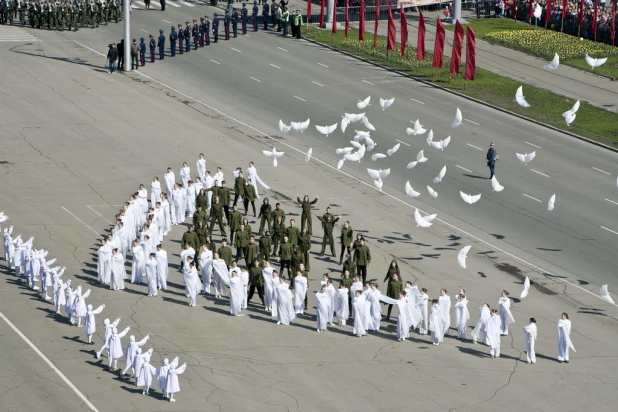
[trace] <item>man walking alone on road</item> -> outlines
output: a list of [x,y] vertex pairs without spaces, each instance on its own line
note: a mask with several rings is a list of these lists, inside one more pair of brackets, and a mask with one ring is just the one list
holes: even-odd
[[116,43],[112,43],[110,46],[107,57],[108,59],[108,65],[110,72],[110,74],[113,74],[116,70],[116,65],[118,57],[118,50],[116,47]]
[[499,158],[493,142],[491,144],[490,142],[490,147],[487,153],[487,166],[489,167],[490,171],[490,176],[489,180],[493,178],[495,173],[495,163]]

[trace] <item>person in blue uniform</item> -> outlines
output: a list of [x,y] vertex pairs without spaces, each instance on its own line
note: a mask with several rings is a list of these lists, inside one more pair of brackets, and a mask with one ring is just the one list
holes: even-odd
[[231,20],[230,13],[229,15],[229,10],[225,10],[224,23],[224,28],[225,40],[229,40],[230,38],[230,32],[229,28]]
[[140,58],[140,63],[142,67],[145,66],[145,57],[146,49],[145,40],[144,38],[140,38],[139,52]]
[[213,30],[214,43],[217,43],[218,41],[218,37],[219,23],[218,14],[214,12],[212,24]]
[[257,4],[257,0],[254,0],[252,11],[252,17],[253,31],[256,32],[258,31],[258,17],[259,9]]
[[194,19],[193,22],[192,30],[192,34],[194,45],[194,49],[197,50],[198,46],[199,31],[199,27],[197,23],[197,20]]
[[171,26],[171,32],[169,37],[170,43],[170,53],[171,57],[175,57],[176,53],[176,43],[178,39],[178,35],[175,30],[175,26]]
[[153,63],[155,62],[155,53],[156,43],[152,35],[149,35],[149,39],[150,57],[150,62]]
[[245,35],[246,35],[247,29],[246,24],[247,26],[248,11],[246,7],[246,3],[242,3],[243,8],[241,10],[241,20],[242,34]]
[[262,5],[262,17],[264,26],[263,30],[267,30],[268,28],[268,18],[270,10],[270,6],[266,0],[264,0],[264,2]]
[[190,52],[191,48],[190,49],[191,31],[191,27],[189,22],[186,22],[186,26],[184,30],[184,35],[186,48],[185,50],[186,52]]
[[239,19],[239,15],[237,9],[238,8],[233,8],[232,18],[232,22],[233,36],[235,39],[237,36],[237,26]]
[[165,39],[164,32],[163,30],[159,30],[160,35],[158,39],[158,44],[157,44],[159,51],[159,56],[160,60],[163,60],[164,58],[164,53]]
[[178,24],[178,29],[177,34],[179,46],[179,54],[181,54],[182,55],[184,51],[184,33],[183,26],[180,24]]
[[204,19],[203,17],[200,17],[199,34],[199,43],[200,47],[204,47],[204,32],[205,28]]
[[205,30],[205,34],[204,32],[205,38],[205,43],[207,46],[210,45],[210,21],[208,16],[204,16],[205,22],[204,20]]

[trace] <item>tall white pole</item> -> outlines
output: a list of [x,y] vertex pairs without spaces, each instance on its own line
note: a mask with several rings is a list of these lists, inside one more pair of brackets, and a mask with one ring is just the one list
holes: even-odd
[[123,0],[124,26],[124,71],[131,71],[131,57],[130,53],[132,41],[131,42],[130,27],[130,15],[131,17],[130,8],[130,0]]
[[454,0],[453,14],[452,19],[453,17],[453,24],[457,21],[461,22],[459,23],[464,23],[464,22],[461,17],[462,0]]
[[334,19],[335,5],[335,0],[327,0],[327,8],[326,23],[331,23],[336,24],[336,19]]

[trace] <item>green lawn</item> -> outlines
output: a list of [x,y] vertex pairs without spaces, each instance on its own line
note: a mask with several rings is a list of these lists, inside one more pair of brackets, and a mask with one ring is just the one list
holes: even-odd
[[[510,19],[496,18],[484,18],[486,19],[470,20],[464,27],[471,26],[476,32],[476,36],[493,44],[497,44],[551,60],[555,52],[559,54],[561,64],[571,65],[586,71],[591,71],[618,79],[618,47],[583,39],[555,31],[547,30],[543,27],[536,28],[532,25]],[[586,53],[593,57],[608,57],[608,61],[603,65],[593,70],[586,64],[585,57]],[[449,29],[453,29],[454,25],[444,25]]]
[[432,69],[433,56],[427,52],[423,62],[416,63],[416,48],[408,46],[404,58],[400,54],[399,42],[396,52],[390,51],[388,62],[386,58],[386,39],[380,36],[378,47],[374,52],[372,39],[358,43],[358,31],[351,28],[347,42],[342,31],[331,37],[331,32],[311,27],[305,37],[322,42],[332,47],[338,48],[375,62],[391,67],[409,75],[424,79],[475,98],[554,126],[618,148],[618,115],[590,105],[582,103],[574,123],[568,128],[561,114],[574,104],[573,100],[542,89],[524,85],[524,94],[531,107],[527,109],[518,105],[514,100],[516,89],[522,84],[514,80],[477,68],[475,80],[466,82],[463,77],[465,66],[460,68],[461,75],[449,75],[450,59],[445,56],[443,69]]

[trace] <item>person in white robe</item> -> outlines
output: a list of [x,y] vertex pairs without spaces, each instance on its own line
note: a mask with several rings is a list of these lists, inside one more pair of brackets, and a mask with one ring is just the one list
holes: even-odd
[[21,251],[23,243],[20,233],[13,241],[13,249],[12,253],[13,257],[12,262],[13,260],[13,269],[15,270],[16,276],[20,276],[21,271],[22,267],[22,255]]
[[158,203],[161,202],[161,184],[158,177],[154,176],[153,180],[151,183],[151,206],[155,207],[154,206]]
[[172,227],[171,212],[171,208],[168,196],[166,194],[162,194],[161,208],[163,211],[163,215],[165,218],[163,226],[164,228],[163,232],[163,236],[167,236]]
[[361,289],[355,290],[355,296],[353,300],[354,324],[353,332],[354,336],[361,337],[367,334],[365,329],[366,321],[365,317],[366,311],[366,299],[362,292],[362,282],[361,284]]
[[8,263],[9,261],[9,268],[10,266],[10,259],[9,248],[9,244],[12,243],[12,239],[11,235],[14,227],[10,226],[9,228],[5,228],[3,231],[4,249],[4,258]]
[[277,306],[278,302],[278,291],[277,289],[280,284],[280,280],[278,276],[277,270],[273,270],[272,273],[272,285],[271,283],[272,291],[271,312],[271,316],[277,318],[278,316]]
[[256,198],[259,199],[259,194],[257,184],[259,183],[265,190],[270,190],[270,187],[263,182],[260,178],[255,167],[253,162],[249,162],[249,165],[246,171],[246,177],[247,181],[251,180],[251,184],[255,187]]
[[161,389],[163,397],[168,399],[167,390],[167,378],[168,372],[170,368],[174,369],[178,366],[179,358],[175,357],[171,364],[167,358],[163,360],[162,366],[160,368],[158,372],[158,379],[157,383],[160,390]]
[[109,339],[112,334],[114,328],[118,328],[117,327],[121,320],[120,318],[116,319],[112,324],[107,317],[104,321],[104,325],[105,331],[104,333],[103,344],[100,350],[95,353],[98,360],[103,352],[106,348],[108,352],[108,358],[109,356]]
[[185,218],[185,212],[186,204],[185,206],[186,195],[183,186],[176,184],[172,193],[171,198],[171,221],[172,225],[180,225],[184,222]]
[[199,255],[200,273],[202,278],[203,290],[203,294],[210,294],[211,292],[212,275],[213,269],[213,253],[208,249],[207,245],[202,245],[200,256]]
[[53,272],[51,269],[47,268],[48,269],[44,269],[43,273],[42,282],[42,289],[41,294],[44,295],[44,299],[47,300],[51,300],[51,298],[48,294],[48,288],[53,287]]
[[479,309],[479,318],[471,334],[474,344],[476,344],[480,337],[482,343],[489,345],[487,337],[487,325],[491,315],[489,305],[483,304]]
[[371,282],[368,293],[363,294],[366,296],[367,304],[370,308],[370,315],[368,321],[368,330],[376,331],[380,331],[380,323],[382,315],[381,312],[381,306],[380,302],[382,295],[381,291],[377,289],[377,285],[372,283]]
[[145,352],[142,352],[141,348],[137,348],[137,352],[133,363],[134,377],[136,381],[136,386],[140,386],[144,385],[140,382],[139,374],[141,370],[144,363],[151,358],[153,352],[153,348],[151,348]]
[[144,251],[142,247],[136,239],[133,243],[132,251],[133,257],[132,262],[131,283],[142,283],[145,270],[145,256]]
[[245,293],[242,279],[236,270],[231,271],[230,284],[230,314],[233,316],[241,316],[241,312],[243,307],[243,303],[245,300]]
[[262,270],[262,274],[264,281],[263,288],[264,286],[264,297],[265,309],[267,312],[271,312],[273,303],[273,269],[269,261],[264,261],[264,267]]
[[326,292],[328,295],[330,300],[329,305],[329,313],[328,322],[331,326],[334,325],[333,320],[333,318],[335,314],[335,299],[337,292],[333,285],[332,280],[328,278],[326,286]]
[[456,296],[455,310],[456,316],[456,322],[458,333],[458,339],[465,339],[465,336],[467,327],[467,323],[470,317],[469,312],[467,307],[468,301],[465,295],[465,290],[461,289],[459,295]]
[[277,287],[277,318],[278,320],[277,325],[289,325],[293,322],[295,318],[295,314],[293,302],[293,297],[292,293],[289,288],[289,284],[285,282],[283,278],[279,278],[280,283]]
[[118,359],[124,356],[121,339],[130,331],[130,327],[125,328],[122,333],[118,333],[118,329],[114,327],[108,341],[108,350],[109,362],[108,369],[111,371],[115,371],[119,370],[117,363]]
[[164,175],[164,179],[166,186],[166,192],[168,199],[171,199],[172,193],[175,187],[176,182],[176,178],[174,172],[173,172],[171,167],[167,167],[167,171]]
[[505,290],[503,290],[499,299],[499,315],[501,322],[500,330],[502,336],[507,336],[509,324],[514,323],[515,320],[510,310],[511,302],[509,298],[509,293]]
[[496,309],[491,309],[491,315],[487,323],[487,338],[490,348],[490,354],[492,358],[500,357],[501,331],[501,320]]
[[87,336],[87,340],[89,345],[94,345],[94,342],[92,342],[92,336],[96,331],[96,324],[95,315],[102,313],[103,309],[105,308],[105,304],[100,305],[98,308],[94,309],[92,305],[88,303],[87,308],[86,316],[84,322],[85,331]]
[[350,312],[348,294],[349,296],[349,289],[342,284],[340,284],[335,300],[335,309],[337,317],[339,321],[339,326],[346,326],[346,323],[349,317],[349,310]]
[[302,275],[302,272],[298,271],[297,275],[294,279],[294,294],[295,314],[304,314],[305,306],[305,300],[307,293],[308,285],[308,281],[306,277]]
[[7,236],[7,232],[5,232],[5,241],[7,245],[7,249],[6,256],[8,256],[8,265],[10,269],[14,269],[15,267],[14,263],[15,251],[15,247],[14,240],[11,234],[14,228],[12,225],[8,230],[8,238]]
[[33,290],[39,290],[39,287],[35,285],[40,275],[41,271],[41,264],[44,257],[48,252],[43,250],[33,250],[31,260],[32,258],[32,273],[30,281],[30,285]]
[[217,167],[217,171],[213,177],[214,181],[216,181],[218,187],[222,187],[222,184],[225,179],[224,180],[224,175],[221,167]]
[[[135,340],[135,336],[131,335],[125,352],[126,366],[120,375],[121,379],[124,379],[124,375],[128,372],[129,369],[132,369],[133,376],[135,376],[134,363],[135,358],[138,353],[138,348],[140,348],[149,340],[149,335],[146,335],[142,340],[138,341]],[[139,352],[141,353],[141,348]]]
[[156,249],[156,245],[154,244],[150,235],[145,235],[143,241],[140,245],[142,248],[145,260],[148,258],[151,253],[155,253]]
[[408,311],[410,317],[412,330],[413,330],[420,326],[423,319],[423,314],[419,307],[419,301],[423,300],[423,293],[419,290],[418,286],[414,285],[408,280],[405,285],[406,298],[408,305],[405,307]]
[[[320,289],[316,294],[316,310],[317,332],[322,332],[327,330],[327,325],[329,320],[331,316],[330,309],[331,311],[331,301],[330,296],[326,290],[327,286],[322,285]],[[295,285],[296,288],[296,282]]]
[[188,184],[185,190],[186,197],[186,201],[185,199],[186,205],[187,217],[191,219],[196,211],[196,202],[197,192],[192,180],[189,180]]
[[119,253],[117,248],[112,250],[112,274],[110,284],[110,290],[124,290],[124,281],[127,276],[126,273],[123,256]]
[[143,184],[140,184],[138,192],[139,206],[141,210],[142,222],[143,224],[143,219],[146,215],[148,211],[148,193],[146,189]]
[[202,182],[202,179],[198,176],[197,175],[194,179],[194,183],[195,189],[197,195],[201,194],[202,189],[203,191],[204,186]]
[[228,286],[230,282],[230,276],[228,268],[226,262],[220,258],[218,253],[214,253],[213,258],[214,289],[216,298],[219,299],[225,294],[226,286]]
[[213,192],[214,191],[210,190],[215,184],[215,179],[211,176],[209,171],[207,171],[202,181],[203,186],[206,193],[207,198],[208,202],[207,208],[210,209],[212,204],[212,200]]
[[143,391],[143,395],[149,395],[150,386],[152,385],[153,377],[158,374],[158,370],[154,366],[150,364],[150,356],[145,357],[138,375],[137,385],[142,387]]
[[183,166],[180,170],[179,175],[181,179],[182,183],[182,187],[186,188],[190,179],[191,174],[190,172],[190,168],[187,163],[188,162],[183,162]]
[[55,301],[56,311],[57,314],[60,314],[60,307],[66,305],[66,288],[69,287],[70,289],[70,280],[69,280],[65,283],[62,282],[62,279],[58,278],[57,280],[58,284],[56,291]]
[[71,316],[74,297],[75,297],[74,292],[71,286],[71,281],[72,280],[68,279],[64,286],[65,298],[65,312],[70,322],[72,318],[72,316]]
[[451,306],[451,300],[446,289],[440,289],[441,295],[438,300],[439,306],[442,312],[442,318],[444,323],[443,324],[445,329],[442,335],[446,335],[450,329],[451,321],[451,316],[450,312]]
[[158,282],[157,267],[158,266],[156,257],[156,253],[150,253],[149,257],[145,265],[145,271],[147,280],[148,288],[148,297],[156,297],[158,293],[157,282]]
[[157,245],[157,250],[155,254],[157,265],[157,287],[163,290],[167,290],[167,286],[168,268],[168,263],[167,252],[163,249],[161,244]]
[[207,170],[207,166],[205,158],[203,153],[200,153],[197,161],[196,164],[197,174],[203,182],[205,174]]
[[528,364],[532,364],[536,363],[535,348],[535,344],[537,337],[537,329],[536,322],[535,318],[530,318],[529,324],[523,328],[523,336],[524,342],[526,346],[527,362]]
[[447,326],[447,322],[444,317],[444,313],[442,309],[439,304],[439,299],[433,299],[432,304],[430,316],[429,327],[431,334],[431,338],[430,340],[434,346],[437,346],[444,341],[443,340],[445,332],[448,328]]
[[195,263],[189,256],[186,261],[185,265],[189,269],[184,271],[183,278],[185,285],[187,294],[190,300],[189,304],[190,308],[196,306],[196,298],[199,293],[201,286]]
[[186,363],[182,363],[184,364],[177,368],[168,368],[167,383],[166,392],[169,396],[169,401],[175,403],[174,394],[180,391],[178,376],[185,372],[187,365]]
[[98,250],[97,254],[98,254],[97,268],[98,280],[101,283],[108,285],[110,281],[111,277],[111,246],[107,244],[107,239],[103,238],[101,241],[102,244]]
[[558,361],[561,363],[569,363],[569,348],[575,352],[576,352],[575,348],[570,338],[571,326],[571,322],[567,313],[562,313],[561,317],[557,323],[558,329]]
[[77,320],[77,326],[81,328],[81,323],[83,318],[87,315],[87,309],[86,300],[89,296],[91,292],[90,288],[82,295],[82,287],[78,286],[75,292],[75,297],[73,301],[72,316],[74,318]]
[[[351,285],[350,289],[350,293],[352,298],[352,303],[356,295],[356,291],[361,291],[362,294],[363,285],[361,281],[359,276],[354,276],[352,285]],[[351,310],[352,317],[355,316],[354,306],[352,304],[352,312]]]
[[239,276],[242,281],[244,298],[242,302],[242,309],[247,309],[248,305],[248,291],[250,279],[250,275],[245,265],[241,269]]

